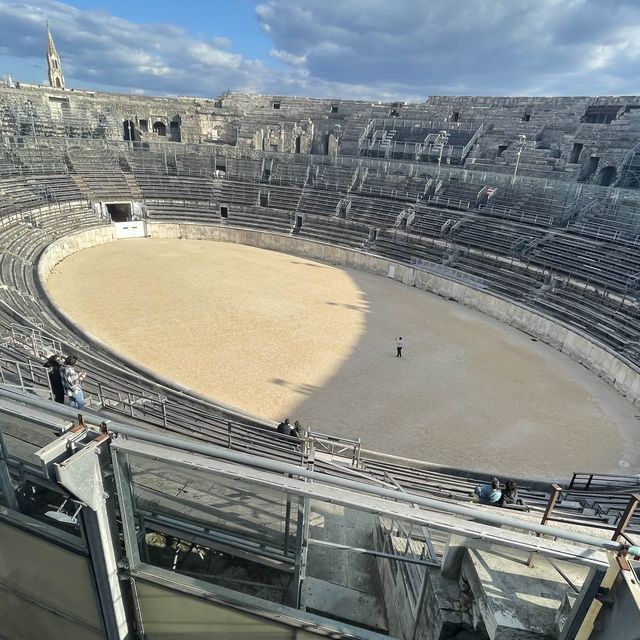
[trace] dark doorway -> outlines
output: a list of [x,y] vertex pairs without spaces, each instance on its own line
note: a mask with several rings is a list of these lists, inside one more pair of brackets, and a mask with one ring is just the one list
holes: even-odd
[[589,179],[596,171],[599,163],[600,158],[596,156],[590,156],[589,160],[586,166],[584,167],[583,172],[580,178],[581,181],[585,181]]
[[298,154],[301,152],[301,137],[299,136],[297,136],[295,142],[295,153]]
[[126,222],[131,220],[131,207],[129,203],[107,203],[106,205],[107,209],[113,222]]
[[582,143],[574,143],[569,159],[569,163],[575,164],[579,162],[579,158],[584,146]]
[[227,219],[228,217],[228,206],[226,205],[221,205],[220,208],[220,214],[222,218]]
[[262,192],[262,190],[259,194],[259,206],[264,207],[268,207],[269,205],[269,192]]
[[139,140],[139,135],[137,131],[134,123],[130,120],[124,120],[123,123],[123,139],[126,141],[135,141]]
[[295,226],[296,229],[301,229],[303,225],[303,217],[300,215],[296,215]]
[[170,132],[172,140],[177,142],[181,142],[181,130],[180,128],[181,124],[180,117],[176,116],[170,123]]
[[508,145],[500,145],[498,146],[497,157],[500,157],[504,151],[508,148]]
[[460,113],[458,111],[454,111],[453,113],[453,117],[452,118],[453,122],[458,122],[459,120]]
[[163,122],[159,121],[156,121],[153,125],[153,133],[154,133],[159,136],[166,136],[166,126]]
[[528,112],[526,112],[523,114],[522,121],[529,122],[531,118],[531,114]]
[[612,166],[607,166],[602,168],[599,177],[599,184],[602,186],[611,186],[615,181],[617,175],[617,171],[616,167]]

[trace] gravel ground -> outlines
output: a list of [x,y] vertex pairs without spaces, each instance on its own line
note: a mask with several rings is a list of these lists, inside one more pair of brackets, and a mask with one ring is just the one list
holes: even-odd
[[[361,437],[366,448],[443,464],[510,475],[563,478],[573,471],[640,473],[640,447],[636,438],[639,410],[602,381],[564,355],[518,331],[470,309],[385,278],[247,246],[204,241],[137,239],[122,240],[75,253],[56,266],[47,284],[54,301],[87,330],[122,353],[183,384],[219,400],[273,420],[291,417],[330,433]],[[394,337],[402,334],[406,344],[402,359],[395,357]]]

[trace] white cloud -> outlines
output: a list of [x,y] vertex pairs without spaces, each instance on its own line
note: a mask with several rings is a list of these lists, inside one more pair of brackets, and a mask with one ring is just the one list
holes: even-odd
[[306,56],[297,56],[287,52],[276,49],[272,49],[269,53],[269,56],[275,59],[290,65],[294,66],[298,66],[303,65],[306,61]]
[[91,83],[124,90],[134,90],[153,94],[218,95],[227,88],[258,87],[260,78],[266,75],[264,64],[230,51],[231,42],[224,34],[206,39],[195,38],[182,28],[166,24],[136,24],[101,11],[88,11],[50,0],[45,0],[37,6],[13,2],[0,2],[0,54],[42,60],[43,69],[46,38],[44,16],[49,20],[57,47],[61,56],[67,84],[78,87]]
[[333,2],[323,0],[267,0],[256,7],[259,23],[272,39],[281,61],[302,59],[309,78],[336,86],[365,86],[366,97],[392,92],[399,97],[455,93],[483,95],[521,95],[533,91],[537,94],[592,95],[605,92],[639,93],[640,82],[637,63],[640,43],[640,5],[633,0],[458,0],[454,3],[448,0],[356,0]]
[[42,65],[45,42],[44,15],[49,19],[63,62],[67,83],[77,87],[90,83],[128,91],[136,90],[151,94],[216,95],[227,89],[283,94],[388,100],[393,99],[418,100],[437,94],[512,95],[583,95],[640,93],[640,4],[635,0],[455,0],[340,0],[332,3],[325,0],[264,0],[256,6],[256,18],[273,45],[265,61],[243,56],[240,42],[232,42],[223,34],[197,38],[183,28],[168,24],[136,24],[101,11],[87,11],[53,0],[43,0],[36,5],[0,0],[0,54]]

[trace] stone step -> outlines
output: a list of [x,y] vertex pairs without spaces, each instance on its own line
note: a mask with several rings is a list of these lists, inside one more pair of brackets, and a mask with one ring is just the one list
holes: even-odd
[[308,576],[303,582],[301,594],[301,603],[308,610],[332,618],[352,622],[383,633],[388,633],[385,613],[378,597],[347,587]]
[[[528,566],[527,554],[514,551],[507,553],[504,548],[495,551],[468,549],[463,560],[460,579],[463,590],[468,589],[474,602],[475,624],[484,626],[490,639],[513,638],[520,640],[557,638],[557,626],[562,615],[570,588],[558,571],[542,558],[536,561],[533,566]],[[565,573],[579,589],[587,574],[587,568],[556,560]]]

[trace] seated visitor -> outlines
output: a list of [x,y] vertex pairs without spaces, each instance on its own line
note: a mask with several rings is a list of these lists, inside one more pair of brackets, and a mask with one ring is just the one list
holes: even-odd
[[515,505],[524,506],[525,504],[523,500],[518,497],[518,492],[516,483],[512,480],[507,480],[503,491],[499,501],[500,506],[506,506]]
[[292,428],[291,427],[289,418],[285,418],[284,422],[281,422],[277,427],[276,431],[279,433],[286,435],[291,435]]
[[490,485],[484,484],[476,486],[475,491],[476,494],[482,502],[486,502],[490,504],[498,504],[501,498],[502,494],[500,487],[500,483],[497,478],[493,478]]

